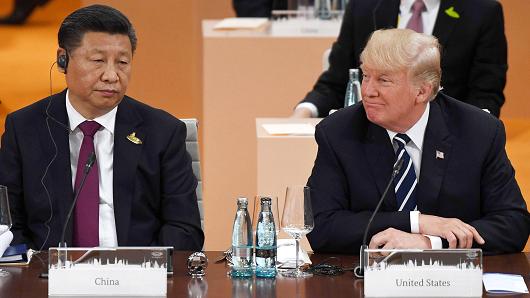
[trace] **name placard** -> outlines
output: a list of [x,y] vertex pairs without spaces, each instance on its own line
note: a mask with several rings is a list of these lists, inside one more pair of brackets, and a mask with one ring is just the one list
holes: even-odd
[[167,292],[167,253],[165,249],[157,248],[115,248],[111,249],[101,248],[92,249],[88,248],[73,248],[69,249],[59,248],[50,248],[50,260],[48,290],[49,296],[165,296]]
[[49,295],[61,296],[66,295],[70,296],[83,295],[95,296],[99,295],[126,296],[164,296],[167,292],[167,282],[166,271],[163,269],[145,268],[141,269],[110,269],[85,268],[81,269],[49,269]]
[[482,297],[482,251],[458,249],[455,250],[366,250],[368,261],[364,271],[364,292],[366,297]]

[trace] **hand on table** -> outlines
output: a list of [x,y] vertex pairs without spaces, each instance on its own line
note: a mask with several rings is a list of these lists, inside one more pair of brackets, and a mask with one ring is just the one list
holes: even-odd
[[445,218],[431,215],[419,214],[419,233],[424,234],[441,237],[449,241],[449,248],[471,248],[474,240],[481,245],[485,243],[484,239],[480,235],[474,227],[456,218]]
[[429,238],[420,234],[414,234],[405,232],[393,228],[389,228],[385,230],[378,233],[371,238],[369,245],[369,249],[406,249],[410,248],[417,249],[431,249],[431,244]]

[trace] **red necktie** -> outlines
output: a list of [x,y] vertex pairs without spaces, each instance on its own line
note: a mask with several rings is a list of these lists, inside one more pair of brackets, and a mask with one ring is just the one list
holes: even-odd
[[[78,197],[74,212],[73,235],[73,247],[94,247],[99,246],[99,179],[97,162],[96,160],[86,178],[85,183]],[[85,166],[89,157],[94,152],[94,135],[102,125],[94,121],[85,121],[78,126],[84,135],[81,147],[79,153],[75,183],[75,191],[79,191],[79,187],[83,178]]]
[[406,28],[411,29],[419,33],[423,33],[423,24],[422,20],[421,15],[423,11],[426,11],[426,7],[423,1],[421,0],[416,0],[411,7],[412,15],[408,23],[407,24]]

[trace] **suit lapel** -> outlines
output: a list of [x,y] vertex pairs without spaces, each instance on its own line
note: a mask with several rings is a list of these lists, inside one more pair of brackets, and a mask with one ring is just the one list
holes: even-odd
[[439,104],[435,101],[431,102],[430,109],[429,118],[424,138],[420,176],[416,196],[417,200],[418,210],[422,212],[431,214],[437,211],[438,205],[439,194],[447,166],[451,157],[451,138]]
[[[59,216],[59,223],[63,224],[73,201],[72,177],[70,161],[69,132],[70,134],[69,125],[65,102],[66,98],[66,90],[58,94],[52,96],[48,111],[49,118],[45,113],[44,118],[48,123],[50,129],[45,125],[39,126],[39,137],[44,153],[46,167],[56,153],[56,158],[50,166],[44,182],[51,198],[55,203],[51,202],[54,207],[59,209],[54,212],[55,216]],[[66,239],[67,243],[71,243],[72,224],[70,220],[67,228]],[[54,144],[52,143],[55,142],[57,149],[57,153]],[[53,246],[57,244],[50,242]]]
[[[388,135],[385,129],[369,122],[367,131],[366,140],[365,152],[371,172],[372,177],[376,182],[379,193],[379,195],[382,195],[387,185],[392,172],[392,168],[395,158],[395,154]],[[389,191],[384,200],[384,210],[397,210],[397,204],[394,191],[390,190]]]
[[373,18],[375,29],[376,30],[384,28],[397,28],[399,10],[400,0],[379,0],[374,9],[373,14]]
[[131,99],[125,97],[119,105],[116,117],[114,140],[113,181],[113,194],[114,210],[118,245],[123,246],[128,245],[128,241],[129,227],[131,215],[131,206],[135,188],[136,169],[143,145],[132,142],[126,137],[133,134],[144,143],[145,141],[145,132],[140,125],[142,123],[142,119],[131,104]]
[[441,1],[433,32],[433,36],[437,37],[441,45],[445,45],[455,26],[459,20],[459,18],[449,16],[452,14],[445,11],[453,11],[461,15],[462,6],[461,8],[459,1],[451,0],[443,0]]

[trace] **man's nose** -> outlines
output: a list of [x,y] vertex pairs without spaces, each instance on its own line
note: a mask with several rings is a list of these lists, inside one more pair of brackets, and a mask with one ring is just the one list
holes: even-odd
[[377,91],[371,79],[365,79],[367,78],[363,79],[361,86],[361,93],[363,98],[366,97],[372,97],[377,96]]
[[102,80],[106,82],[115,82],[119,80],[119,77],[117,71],[117,67],[113,64],[115,63],[107,63],[107,64],[102,75]]

